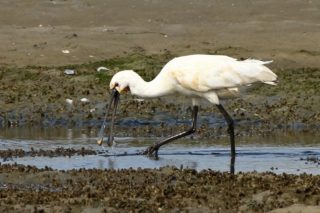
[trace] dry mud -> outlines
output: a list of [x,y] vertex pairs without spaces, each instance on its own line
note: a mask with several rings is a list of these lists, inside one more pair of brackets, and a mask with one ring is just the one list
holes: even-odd
[[[86,63],[92,61],[98,61],[119,56],[139,50],[144,50],[149,54],[159,53],[168,50],[178,55],[197,53],[226,54],[238,57],[250,57],[274,61],[282,66],[299,67],[305,66],[310,67],[319,66],[320,51],[318,45],[320,41],[320,1],[281,0],[258,0],[254,1],[242,0],[144,0],[106,0],[56,0],[52,1],[22,0],[2,0],[0,4],[0,65],[11,65],[16,66],[35,65],[50,66]],[[70,53],[62,53],[66,49]]]

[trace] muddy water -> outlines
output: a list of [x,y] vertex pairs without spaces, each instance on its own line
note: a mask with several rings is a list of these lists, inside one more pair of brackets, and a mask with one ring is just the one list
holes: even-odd
[[[173,144],[159,150],[160,159],[156,160],[136,154],[155,141],[161,140],[161,138],[139,138],[121,137],[115,138],[116,145],[112,147],[103,146],[101,147],[96,144],[97,129],[74,129],[52,128],[47,129],[23,128],[13,128],[0,131],[0,146],[2,150],[13,149],[22,149],[27,151],[31,149],[35,149],[52,150],[58,147],[78,149],[83,148],[96,151],[96,154],[83,156],[77,155],[68,157],[62,156],[53,157],[39,156],[11,157],[0,160],[1,164],[11,164],[15,163],[27,165],[32,165],[42,168],[47,166],[56,169],[66,170],[76,168],[110,168],[115,169],[130,168],[157,168],[165,166],[175,166],[179,168],[190,168],[198,170],[209,169],[223,171],[229,171],[230,165],[229,146],[227,137],[222,137],[214,140],[193,138],[183,139]],[[270,137],[257,136],[237,137],[237,155],[235,163],[235,172],[259,171],[257,172],[271,171],[277,173],[288,173],[297,174],[301,173],[320,174],[320,150],[319,139],[310,134],[298,133],[278,133]]]

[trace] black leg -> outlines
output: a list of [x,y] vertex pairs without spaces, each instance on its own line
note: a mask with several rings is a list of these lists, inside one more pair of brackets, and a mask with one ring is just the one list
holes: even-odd
[[195,132],[196,131],[196,127],[198,110],[198,106],[194,106],[193,108],[192,115],[192,127],[188,130],[173,136],[169,138],[164,140],[165,141],[158,142],[148,147],[143,153],[143,154],[147,155],[152,156],[153,152],[155,158],[158,158],[158,151],[160,147],[175,140],[191,134]]
[[228,132],[230,136],[231,150],[231,157],[234,158],[235,158],[236,153],[235,148],[235,143],[234,126],[234,122],[230,115],[227,112],[223,107],[221,104],[217,104],[219,105],[216,105],[219,110],[223,115],[228,125]]

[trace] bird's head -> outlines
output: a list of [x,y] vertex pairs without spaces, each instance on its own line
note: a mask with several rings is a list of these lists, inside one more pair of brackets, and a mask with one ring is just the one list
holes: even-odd
[[120,93],[122,93],[130,91],[130,82],[131,82],[135,79],[137,75],[134,71],[130,70],[125,70],[117,73],[113,76],[110,82],[110,89],[113,90],[115,90],[114,89]]
[[139,78],[138,74],[131,70],[125,70],[117,73],[113,76],[110,82],[110,86],[111,94],[110,100],[106,114],[106,116],[100,131],[100,139],[96,142],[100,145],[102,145],[103,139],[103,135],[106,125],[106,121],[107,117],[112,109],[113,107],[112,116],[111,114],[110,130],[108,140],[108,145],[111,146],[113,142],[113,128],[116,112],[120,97],[120,94],[125,92],[130,91],[130,86],[134,86],[137,78]]

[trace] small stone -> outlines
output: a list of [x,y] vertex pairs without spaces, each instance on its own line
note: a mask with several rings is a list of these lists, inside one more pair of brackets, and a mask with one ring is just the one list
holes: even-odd
[[64,73],[67,75],[75,75],[75,70],[69,69],[65,69]]

